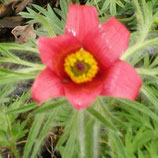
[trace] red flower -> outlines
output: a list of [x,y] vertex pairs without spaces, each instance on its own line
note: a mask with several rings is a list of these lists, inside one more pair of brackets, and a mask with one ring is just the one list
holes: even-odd
[[140,86],[142,85],[142,80],[133,67],[124,61],[119,60],[119,57],[124,53],[128,46],[128,42],[130,34],[128,30],[118,21],[113,17],[108,20],[103,24],[99,24],[97,17],[97,13],[95,8],[91,6],[87,6],[71,5],[69,9],[64,35],[61,35],[54,38],[49,38],[41,37],[38,41],[38,47],[42,62],[46,65],[46,69],[42,71],[34,82],[32,88],[32,96],[34,100],[40,103],[50,98],[65,96],[75,109],[81,109],[90,105],[96,97],[100,95],[107,96],[126,98],[131,100],[135,100],[138,94]]

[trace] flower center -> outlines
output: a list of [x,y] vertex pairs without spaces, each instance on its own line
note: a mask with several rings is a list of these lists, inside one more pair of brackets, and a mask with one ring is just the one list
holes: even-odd
[[80,50],[67,56],[65,59],[64,66],[64,68],[66,72],[75,83],[82,83],[90,81],[94,78],[98,71],[98,66],[96,61],[90,53],[82,49],[80,49]]
[[85,66],[83,62],[79,62],[76,64],[76,68],[80,71],[84,71],[85,70]]

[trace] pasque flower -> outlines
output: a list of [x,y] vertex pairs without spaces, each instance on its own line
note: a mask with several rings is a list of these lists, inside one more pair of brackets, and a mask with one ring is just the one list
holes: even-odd
[[98,95],[106,96],[126,98],[131,100],[135,100],[139,92],[139,90],[142,84],[142,80],[133,67],[126,62],[119,59],[119,58],[125,51],[128,47],[128,42],[130,33],[123,24],[122,24],[114,17],[112,17],[102,24],[99,24],[97,17],[97,13],[95,8],[91,6],[70,5],[67,17],[65,29],[65,33],[54,38],[42,37],[38,39],[38,47],[41,59],[46,68],[39,75],[34,82],[32,88],[32,96],[35,101],[41,103],[50,98],[65,96],[75,109],[81,109],[89,106]]

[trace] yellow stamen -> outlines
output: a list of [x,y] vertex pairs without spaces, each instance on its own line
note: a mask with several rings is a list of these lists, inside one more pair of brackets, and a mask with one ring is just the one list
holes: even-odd
[[80,50],[67,56],[65,59],[64,67],[66,72],[75,83],[82,83],[90,81],[94,78],[98,71],[98,66],[96,61],[92,55],[88,52],[82,49],[80,49]]

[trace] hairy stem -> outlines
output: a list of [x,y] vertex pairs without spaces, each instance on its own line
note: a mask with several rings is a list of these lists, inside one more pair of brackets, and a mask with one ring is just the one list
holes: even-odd
[[80,111],[79,112],[79,136],[80,150],[80,158],[85,158],[85,140],[84,125],[84,111],[82,110]]

